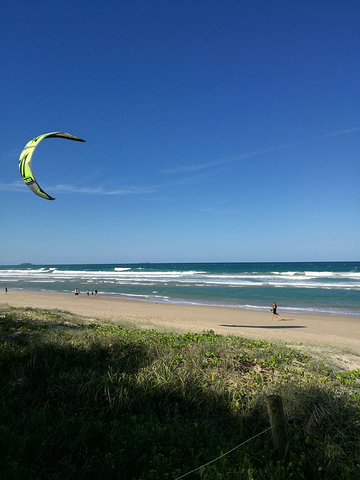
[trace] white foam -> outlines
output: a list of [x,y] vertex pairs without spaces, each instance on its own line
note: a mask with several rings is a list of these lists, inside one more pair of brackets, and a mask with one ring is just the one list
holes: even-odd
[[131,286],[158,286],[156,285],[187,287],[214,287],[235,288],[258,287],[320,289],[360,290],[360,272],[354,270],[347,272],[319,271],[288,271],[284,272],[274,271],[269,274],[256,272],[237,274],[210,274],[205,271],[193,269],[188,271],[178,269],[162,271],[149,271],[141,267],[116,267],[111,270],[96,271],[91,269],[85,270],[68,270],[57,267],[42,267],[38,268],[30,267],[25,269],[16,268],[0,270],[0,281],[51,282],[73,282],[104,283]]

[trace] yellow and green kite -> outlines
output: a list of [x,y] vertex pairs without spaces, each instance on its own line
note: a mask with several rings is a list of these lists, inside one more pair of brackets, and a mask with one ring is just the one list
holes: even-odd
[[36,137],[27,143],[21,153],[19,160],[19,167],[21,175],[26,185],[37,195],[45,199],[50,200],[55,200],[55,198],[51,197],[40,187],[36,180],[32,170],[31,162],[34,151],[40,141],[46,138],[62,138],[82,142],[86,141],[69,133],[63,132],[50,132],[52,133],[43,134]]

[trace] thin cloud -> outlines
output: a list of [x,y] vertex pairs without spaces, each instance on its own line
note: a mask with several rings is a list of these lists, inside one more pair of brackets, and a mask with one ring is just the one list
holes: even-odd
[[298,142],[296,143],[288,144],[276,147],[270,149],[266,149],[237,155],[227,158],[217,160],[206,163],[180,166],[168,169],[160,169],[158,173],[169,174],[194,173],[200,171],[229,164],[263,155],[280,150],[292,147],[303,143],[305,142]]
[[0,183],[0,191],[21,191],[25,186],[24,182],[20,181],[14,181],[14,182],[6,184],[4,183]]
[[108,188],[103,186],[95,187],[79,187],[65,184],[61,184],[54,187],[48,189],[57,192],[80,193],[96,195],[135,195],[153,193],[157,191],[156,187],[150,186],[126,186],[114,189]]
[[[81,187],[64,184],[59,184],[54,186],[47,186],[45,190],[54,193],[74,193],[78,194],[101,195],[140,195],[154,193],[157,191],[157,187],[151,186],[124,186],[119,188],[113,189],[102,186],[96,187]],[[16,181],[6,184],[0,182],[0,191],[14,191],[18,192],[25,191],[26,187],[24,183],[20,181]]]
[[333,137],[342,135],[355,132],[358,131],[360,131],[360,126],[349,129],[341,130],[329,133],[322,136],[319,138]]
[[[256,157],[281,150],[305,144],[314,141],[314,138],[282,145],[267,149],[237,155],[227,158],[197,164],[185,165],[181,165],[176,167],[164,169],[160,169],[158,173],[171,175],[176,174],[182,174],[193,173],[221,166]],[[316,139],[320,139],[338,136],[360,131],[360,126],[353,128],[331,132],[318,137]]]
[[205,163],[188,165],[181,165],[177,167],[159,170],[159,173],[164,174],[180,174],[193,173],[205,170],[211,168],[224,165],[226,164],[235,162],[242,159],[250,158],[254,156],[261,154],[259,153],[252,153],[248,154],[240,155],[224,159],[217,160]]

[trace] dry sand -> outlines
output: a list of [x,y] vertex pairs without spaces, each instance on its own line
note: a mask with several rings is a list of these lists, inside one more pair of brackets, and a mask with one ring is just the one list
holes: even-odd
[[129,324],[137,328],[152,328],[164,331],[189,332],[199,332],[212,329],[216,334],[237,335],[248,338],[291,343],[293,342],[306,344],[306,350],[319,350],[345,369],[360,368],[360,317],[350,317],[319,315],[291,314],[282,314],[280,307],[278,320],[271,320],[271,312],[250,311],[234,308],[159,304],[113,298],[81,295],[59,294],[36,292],[10,291],[0,297],[0,306],[26,307],[63,310],[90,318]]

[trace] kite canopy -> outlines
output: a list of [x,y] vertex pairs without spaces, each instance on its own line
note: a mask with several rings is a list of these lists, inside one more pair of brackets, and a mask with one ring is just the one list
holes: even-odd
[[46,138],[62,138],[75,141],[84,142],[86,141],[69,133],[63,132],[50,132],[52,133],[43,134],[36,137],[27,143],[21,153],[19,160],[19,167],[21,175],[26,185],[37,195],[48,200],[56,200],[47,194],[39,185],[36,180],[32,170],[31,162],[33,154],[36,148],[40,141]]

